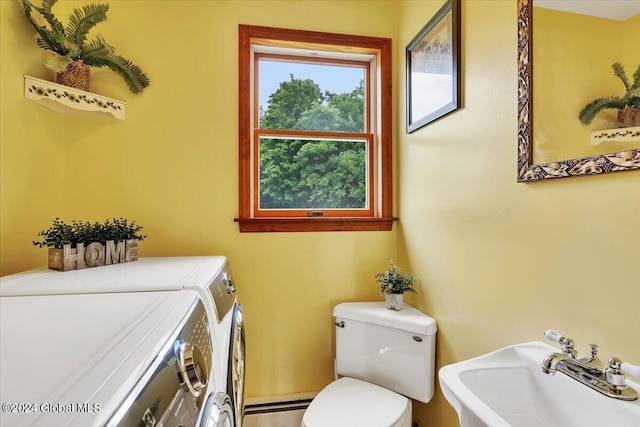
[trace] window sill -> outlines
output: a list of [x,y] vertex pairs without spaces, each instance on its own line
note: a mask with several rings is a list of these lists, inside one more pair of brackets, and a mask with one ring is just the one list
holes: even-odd
[[303,232],[326,231],[390,231],[396,218],[392,217],[360,218],[349,218],[328,217],[324,218],[237,218],[233,220],[239,223],[240,232]]

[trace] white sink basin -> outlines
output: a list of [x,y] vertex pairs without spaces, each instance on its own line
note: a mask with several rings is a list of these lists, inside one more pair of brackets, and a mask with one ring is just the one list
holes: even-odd
[[[457,412],[462,427],[480,427],[484,426],[499,427],[582,427],[601,426],[640,427],[640,399],[633,401],[624,401],[608,397],[578,382],[559,372],[553,376],[541,372],[540,364],[547,354],[561,351],[556,347],[540,342],[532,342],[507,347],[488,354],[441,368],[439,372],[440,385],[446,399]],[[640,385],[627,380],[628,385],[640,391]]]

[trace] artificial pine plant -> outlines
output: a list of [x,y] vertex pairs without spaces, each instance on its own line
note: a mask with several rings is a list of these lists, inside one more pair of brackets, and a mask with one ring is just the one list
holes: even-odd
[[[106,14],[110,6],[106,4],[89,4],[82,6],[82,9],[74,8],[69,18],[69,24],[65,27],[55,16],[51,9],[59,0],[42,0],[41,7],[36,6],[28,0],[21,0],[26,16],[39,35],[37,42],[38,46],[53,53],[46,62],[46,66],[56,72],[63,72],[73,61],[80,61],[91,67],[107,67],[118,74],[124,79],[132,93],[136,94],[141,92],[150,84],[150,80],[140,67],[121,56],[115,54],[115,49],[107,43],[99,33],[94,40],[87,41],[87,36],[90,30],[99,23],[107,20]],[[47,23],[41,26],[32,15],[33,10],[37,11]]]
[[611,65],[615,76],[621,80],[625,87],[626,92],[623,97],[614,96],[599,98],[586,105],[579,114],[579,119],[586,125],[590,124],[596,115],[601,111],[605,109],[615,109],[622,111],[628,108],[636,109],[640,108],[640,65],[633,75],[633,83],[630,82],[621,63],[617,62]]

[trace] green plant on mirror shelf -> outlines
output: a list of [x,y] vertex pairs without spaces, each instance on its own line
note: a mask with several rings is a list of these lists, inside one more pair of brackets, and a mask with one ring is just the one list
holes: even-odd
[[625,94],[622,96],[613,96],[598,98],[585,106],[579,114],[579,119],[586,125],[590,124],[597,114],[603,110],[608,109],[614,109],[618,110],[618,128],[640,126],[640,65],[633,75],[633,81],[630,81],[621,63],[617,62],[611,65],[615,76],[621,80],[625,88]]

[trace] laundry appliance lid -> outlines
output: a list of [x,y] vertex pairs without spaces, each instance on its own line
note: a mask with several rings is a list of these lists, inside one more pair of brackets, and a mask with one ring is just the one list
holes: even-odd
[[2,342],[0,349],[1,394],[4,402],[27,403],[34,405],[31,413],[0,413],[0,426],[45,425],[70,426],[103,425],[166,346],[171,344],[172,334],[198,298],[194,291],[15,297],[0,297],[0,323]]
[[64,272],[41,268],[0,278],[0,296],[43,295],[122,292],[155,291],[164,291],[207,287],[212,279],[221,272],[226,262],[225,256],[195,256],[193,257],[162,257],[140,258],[136,261]]
[[302,423],[307,427],[329,426],[336,427],[358,426],[379,427],[393,427],[404,418],[405,413],[410,410],[410,401],[406,397],[376,385],[348,377],[343,377],[325,387],[315,398],[305,412]]

